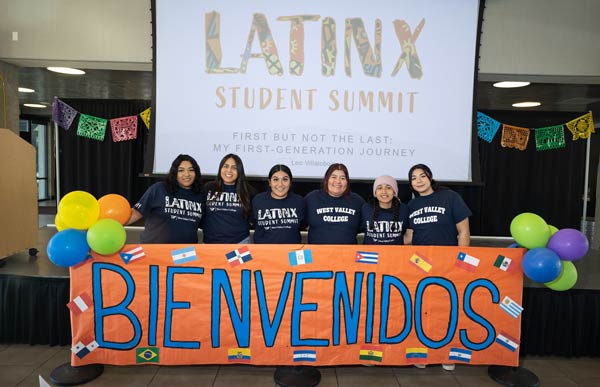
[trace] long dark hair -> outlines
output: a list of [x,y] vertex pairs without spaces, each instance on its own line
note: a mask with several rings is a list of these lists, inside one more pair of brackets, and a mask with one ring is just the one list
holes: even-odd
[[216,179],[207,185],[207,188],[217,195],[223,191],[224,183],[221,174],[221,170],[226,161],[231,158],[234,159],[238,176],[235,183],[236,185],[236,192],[246,215],[247,217],[251,212],[251,199],[254,192],[253,188],[249,184],[244,169],[243,163],[240,157],[235,154],[231,153],[224,156],[220,162]]
[[166,187],[169,193],[174,193],[180,188],[177,179],[178,169],[180,165],[184,160],[190,162],[195,172],[195,178],[191,187],[192,191],[195,193],[199,193],[203,191],[201,171],[198,164],[194,158],[186,154],[181,154],[176,157],[172,163],[168,174],[165,180]]
[[344,172],[346,177],[347,182],[347,186],[345,190],[342,194],[342,196],[346,196],[351,193],[350,186],[350,179],[347,167],[341,163],[334,163],[329,166],[326,172],[322,181],[322,187],[323,191],[329,194],[328,187],[328,181],[334,171],[340,170]]
[[431,170],[427,165],[423,164],[416,164],[409,169],[408,175],[408,179],[411,190],[415,197],[416,196],[421,196],[418,192],[413,189],[412,182],[412,174],[415,169],[422,169],[425,174],[430,181],[433,191],[435,191],[439,188],[437,183],[438,182],[433,179],[432,171]]

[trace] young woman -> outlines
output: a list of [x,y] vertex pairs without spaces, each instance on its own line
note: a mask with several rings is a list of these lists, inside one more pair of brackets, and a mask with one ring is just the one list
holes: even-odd
[[322,181],[322,188],[311,192],[305,197],[305,201],[307,209],[308,243],[313,244],[357,244],[356,235],[360,228],[361,210],[364,200],[357,194],[351,192],[347,167],[343,164],[337,163],[329,166]]
[[302,197],[290,191],[292,183],[292,173],[286,165],[278,164],[270,169],[268,176],[269,189],[255,196],[252,201],[253,222],[255,226],[254,243],[275,244],[295,244],[301,242],[300,229],[304,219],[305,211],[305,205]]
[[198,243],[197,230],[205,211],[205,196],[201,181],[201,171],[195,159],[188,155],[180,154],[172,163],[167,177],[165,181],[153,184],[133,207],[131,216],[127,224],[131,224],[144,217],[146,218],[144,230],[140,237],[141,243]]
[[373,194],[374,200],[370,203],[365,203],[362,207],[362,220],[364,232],[364,244],[383,244],[402,245],[404,230],[408,222],[408,210],[406,205],[402,203],[398,197],[398,188],[396,180],[392,177],[387,175],[383,175],[376,178],[373,185]]
[[206,205],[207,210],[202,223],[204,243],[236,244],[241,243],[250,243],[249,232],[249,221],[251,214],[251,203],[252,189],[248,183],[246,178],[242,161],[239,156],[232,154],[225,155],[219,165],[219,173],[215,181],[208,183],[205,188],[207,192]]

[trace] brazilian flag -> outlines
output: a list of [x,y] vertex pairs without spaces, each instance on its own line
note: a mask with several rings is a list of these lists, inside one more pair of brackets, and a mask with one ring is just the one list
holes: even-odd
[[159,363],[159,348],[155,347],[142,347],[140,348],[136,348],[136,363]]

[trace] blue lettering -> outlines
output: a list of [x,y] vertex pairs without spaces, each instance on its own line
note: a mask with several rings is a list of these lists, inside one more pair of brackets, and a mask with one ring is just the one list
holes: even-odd
[[302,272],[296,274],[296,278],[294,292],[294,297],[292,310],[291,333],[291,346],[316,346],[323,347],[329,345],[329,340],[313,338],[309,339],[301,339],[301,334],[300,330],[301,322],[301,313],[309,311],[317,311],[317,303],[309,303],[303,304],[302,300],[304,281],[311,279],[330,279],[334,276],[332,271],[325,272],[321,271],[319,272]]
[[283,281],[272,322],[270,321],[268,307],[266,298],[262,271],[255,271],[254,273],[256,285],[256,291],[257,295],[263,335],[265,346],[269,347],[273,347],[279,329],[291,287],[292,273],[286,271]]
[[[382,344],[393,344],[403,342],[409,334],[412,327],[412,307],[410,294],[407,287],[401,280],[396,277],[388,275],[382,275],[382,289],[380,313],[380,333],[379,342]],[[387,336],[387,326],[389,318],[390,300],[390,292],[392,287],[399,291],[402,297],[404,305],[404,325],[402,331],[396,335],[391,337]]]
[[173,288],[174,278],[176,274],[204,274],[204,268],[192,267],[167,267],[166,290],[165,322],[164,331],[164,346],[168,348],[178,348],[195,349],[200,348],[200,342],[196,341],[171,341],[173,309],[190,309],[190,302],[177,302],[173,300]]
[[489,291],[492,297],[492,302],[496,305],[499,301],[499,292],[496,286],[492,282],[487,279],[478,279],[468,284],[464,293],[463,308],[466,316],[483,327],[488,332],[486,337],[481,343],[473,343],[468,337],[466,329],[460,329],[459,332],[460,341],[466,348],[474,350],[483,350],[490,346],[495,340],[496,332],[493,325],[473,310],[471,303],[471,297],[474,290],[479,287],[483,287]]
[[[457,292],[452,282],[444,278],[438,277],[429,277],[420,281],[416,289],[415,302],[415,330],[420,341],[429,348],[437,349],[442,347],[449,343],[452,339],[456,330],[458,321],[458,299]],[[422,315],[422,301],[425,290],[431,285],[436,285],[445,289],[448,293],[450,297],[450,314],[447,332],[445,337],[438,341],[435,341],[426,336],[423,330]]]
[[[212,320],[211,325],[212,347],[216,348],[220,347],[220,339],[221,291],[225,297],[236,340],[239,347],[245,348],[249,347],[250,327],[251,318],[250,314],[251,276],[250,270],[241,270],[241,314],[238,309],[233,294],[227,271],[220,269],[212,269],[212,292],[211,312]],[[234,309],[236,313],[232,313]]]
[[345,333],[347,344],[353,344],[357,343],[358,326],[360,318],[361,294],[361,290],[364,273],[358,272],[355,273],[354,289],[354,298],[353,305],[350,305],[349,292],[345,272],[336,272],[334,283],[333,304],[333,345],[340,345],[340,300],[344,305]]

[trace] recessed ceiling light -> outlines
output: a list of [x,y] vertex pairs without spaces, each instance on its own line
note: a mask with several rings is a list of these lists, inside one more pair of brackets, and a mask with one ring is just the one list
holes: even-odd
[[501,88],[513,88],[524,87],[530,85],[530,82],[510,81],[504,81],[502,82],[498,82],[493,84],[494,87]]
[[77,69],[65,67],[47,67],[48,70],[54,72],[65,74],[74,75],[81,75],[85,74],[85,71]]
[[47,106],[45,105],[33,103],[25,103],[24,106],[34,108],[46,108]]
[[27,93],[32,93],[36,91],[33,89],[22,87],[18,87],[18,92]]
[[511,105],[514,107],[536,107],[541,105],[541,103],[539,102],[521,102],[519,103],[515,103]]

